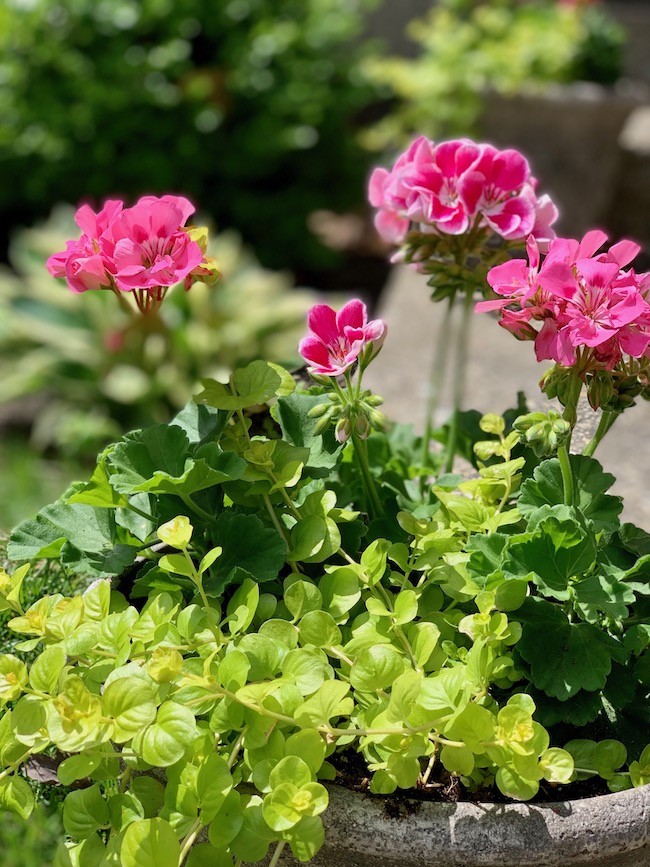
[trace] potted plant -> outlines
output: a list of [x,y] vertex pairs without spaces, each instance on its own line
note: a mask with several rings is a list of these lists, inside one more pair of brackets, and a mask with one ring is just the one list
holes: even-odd
[[[648,278],[627,267],[636,248],[629,241],[598,254],[602,236],[594,232],[580,242],[552,238],[553,204],[537,194],[521,155],[466,141],[438,144],[419,138],[390,171],[376,170],[370,185],[380,229],[446,298],[462,294],[469,311],[486,272],[493,293],[479,305],[500,311],[505,327],[556,362],[542,387],[561,401],[563,412],[483,415],[473,436],[474,475],[454,473],[454,454],[471,440],[460,398],[447,431],[415,436],[409,428],[388,425],[362,378],[386,339],[386,326],[355,299],[338,311],[316,304],[300,347],[314,383],[304,388],[279,365],[256,360],[221,382],[213,380],[170,422],[130,433],[100,453],[94,473],[12,532],[8,554],[21,565],[0,577],[1,605],[15,614],[9,625],[24,640],[0,658],[0,803],[28,819],[34,802],[26,777],[47,755],[66,794],[57,864],[137,867],[266,864],[417,865],[644,864],[648,859],[650,596],[650,534],[619,520],[621,503],[593,452],[617,416],[647,390]],[[167,197],[86,216],[83,236],[51,260],[50,268],[114,292],[138,293],[144,317],[171,285],[206,267],[193,232],[184,228],[185,201]],[[27,608],[20,601],[32,560],[45,557],[92,581],[82,594],[47,594]],[[585,454],[569,453],[578,397],[583,388],[604,415]],[[509,258],[526,237],[530,261]],[[429,447],[438,436],[446,441],[442,453]]]

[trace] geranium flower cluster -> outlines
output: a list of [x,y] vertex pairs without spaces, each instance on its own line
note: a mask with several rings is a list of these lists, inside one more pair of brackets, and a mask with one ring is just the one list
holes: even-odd
[[[528,260],[514,259],[490,269],[487,277],[489,285],[500,298],[476,303],[476,312],[501,310],[500,324],[518,338],[534,340],[537,360],[551,359],[564,367],[577,366],[581,375],[594,370],[613,370],[624,356],[639,358],[650,355],[650,305],[647,300],[650,289],[650,274],[636,274],[633,269],[624,270],[640,251],[638,244],[625,240],[614,245],[606,252],[598,252],[608,237],[597,229],[586,234],[581,241],[559,238],[551,242],[546,255],[542,257],[537,241],[531,236],[527,242]],[[532,323],[542,323],[538,330]]]
[[185,197],[166,195],[162,197],[144,196],[131,208],[126,208],[121,200],[108,200],[97,214],[86,204],[76,211],[76,222],[82,233],[80,239],[67,241],[65,250],[51,256],[47,262],[48,271],[55,277],[65,278],[70,289],[74,292],[102,289],[109,289],[121,293],[132,293],[140,310],[145,313],[159,304],[170,287],[183,282],[188,290],[195,277],[212,283],[219,276],[215,264],[205,253],[207,242],[207,230],[185,227],[186,220],[194,213],[194,207]]
[[555,236],[551,228],[559,213],[548,196],[536,196],[537,181],[532,177],[528,161],[517,150],[500,150],[490,144],[478,144],[464,138],[436,144],[422,135],[397,159],[391,171],[379,167],[370,175],[369,198],[372,205],[379,209],[374,223],[382,238],[393,245],[406,241],[410,228],[420,232],[459,235],[480,227],[507,240],[524,239],[530,234],[547,239]]

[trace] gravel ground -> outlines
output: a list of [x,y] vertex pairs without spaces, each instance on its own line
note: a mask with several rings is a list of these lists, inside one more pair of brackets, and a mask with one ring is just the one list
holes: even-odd
[[[406,423],[413,423],[417,432],[424,428],[427,382],[445,305],[432,303],[425,279],[407,267],[395,267],[377,313],[388,323],[388,337],[380,355],[368,370],[364,382],[385,398],[384,410],[390,418]],[[467,407],[486,412],[501,412],[515,404],[517,391],[524,391],[532,408],[546,408],[546,399],[539,390],[538,383],[546,367],[536,362],[532,343],[518,341],[503,331],[495,319],[485,314],[477,314],[473,322],[468,370]],[[617,480],[611,491],[625,497],[624,519],[650,530],[650,462],[644,446],[646,432],[650,427],[650,403],[641,401],[619,419],[595,454],[607,471],[613,473]],[[442,392],[439,421],[448,417],[451,405],[451,395]],[[587,405],[584,426],[594,425],[598,418]]]

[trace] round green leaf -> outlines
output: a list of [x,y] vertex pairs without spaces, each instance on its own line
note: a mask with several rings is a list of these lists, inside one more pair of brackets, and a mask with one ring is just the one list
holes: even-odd
[[104,714],[114,719],[114,729],[112,740],[119,744],[128,741],[140,732],[156,718],[156,706],[154,692],[149,683],[139,677],[123,677],[109,683],[104,692],[102,699],[102,705]]
[[38,691],[50,694],[55,694],[57,690],[58,679],[66,663],[66,654],[63,648],[57,645],[47,647],[34,661],[30,669],[29,680],[32,687]]
[[398,652],[388,645],[377,645],[360,651],[350,671],[350,683],[357,690],[364,692],[374,692],[388,687],[404,672],[404,661]]
[[549,748],[540,756],[539,763],[545,779],[551,782],[560,783],[564,784],[570,782],[574,772],[574,762],[573,758],[569,752],[565,750],[557,748]]
[[212,845],[218,848],[226,848],[240,832],[244,821],[241,795],[235,790],[231,790],[226,797],[216,815],[210,824],[209,831],[209,839]]
[[322,610],[315,610],[305,614],[299,622],[300,638],[302,646],[310,644],[316,647],[327,648],[335,646],[341,643],[341,633],[332,615]]
[[23,778],[13,775],[0,780],[0,806],[7,808],[18,815],[22,820],[27,820],[32,812],[35,803],[32,791],[28,783]]
[[85,839],[101,828],[109,824],[109,813],[108,806],[101,793],[100,786],[96,784],[88,788],[73,791],[68,794],[64,802],[63,815],[63,824],[67,834],[77,840]]
[[269,782],[272,789],[276,789],[280,784],[290,783],[299,788],[311,782],[312,780],[312,773],[309,766],[304,760],[297,756],[293,755],[289,755],[280,761],[271,772],[269,778]]
[[164,799],[164,787],[159,781],[145,775],[133,777],[130,784],[130,790],[138,799],[142,805],[144,810],[144,818],[150,818],[156,816],[163,805]]
[[298,787],[288,781],[277,786],[263,800],[263,816],[265,821],[274,832],[282,832],[291,828],[299,822],[303,814],[295,802],[296,796],[300,795]]
[[173,764],[183,756],[185,749],[191,745],[197,733],[195,717],[189,709],[173,701],[167,701],[160,706],[155,722],[150,725],[133,740],[133,749],[140,754],[147,763],[159,767],[167,767]]
[[320,688],[327,677],[328,667],[322,658],[320,652],[310,647],[297,649],[287,653],[282,662],[282,672],[285,677],[293,680],[303,695],[310,695]]
[[322,605],[322,596],[316,585],[308,581],[298,579],[291,583],[285,582],[284,603],[289,611],[296,620],[301,619],[307,612],[320,610]]
[[212,752],[200,766],[197,777],[196,786],[201,814],[201,821],[206,825],[211,822],[223,805],[227,796],[233,787],[233,780],[226,761]]
[[180,855],[180,846],[175,833],[169,823],[159,818],[141,820],[133,823],[126,829],[120,851],[122,867],[178,867]]
[[395,599],[394,604],[394,608],[395,622],[400,625],[410,622],[416,617],[418,609],[418,601],[416,593],[411,588],[400,592]]
[[526,779],[522,777],[513,769],[506,767],[502,767],[498,769],[496,776],[496,782],[499,789],[506,797],[510,797],[514,799],[524,801],[529,800],[535,796],[539,789],[539,783],[535,780]]
[[102,761],[102,755],[84,754],[80,754],[70,756],[60,763],[57,769],[57,775],[62,785],[69,786],[75,781],[89,776],[98,768]]
[[223,848],[216,848],[210,843],[202,843],[193,846],[185,863],[185,867],[233,867],[233,857]]
[[594,756],[595,767],[599,775],[605,779],[610,779],[615,775],[615,771],[619,769],[626,763],[627,757],[627,750],[624,744],[617,740],[611,739],[606,739],[597,743]]
[[285,751],[287,756],[296,756],[303,760],[311,772],[314,776],[318,773],[325,759],[326,751],[325,739],[314,729],[304,729],[296,732],[288,737],[285,744]]

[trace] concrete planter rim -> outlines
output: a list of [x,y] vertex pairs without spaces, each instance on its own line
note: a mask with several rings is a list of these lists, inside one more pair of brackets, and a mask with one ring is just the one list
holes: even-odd
[[409,867],[485,867],[551,867],[563,865],[650,865],[650,785],[613,794],[554,803],[476,804],[467,802],[441,803],[380,798],[329,785],[330,806],[324,815],[326,830],[325,848],[314,863],[320,865],[370,864]]

